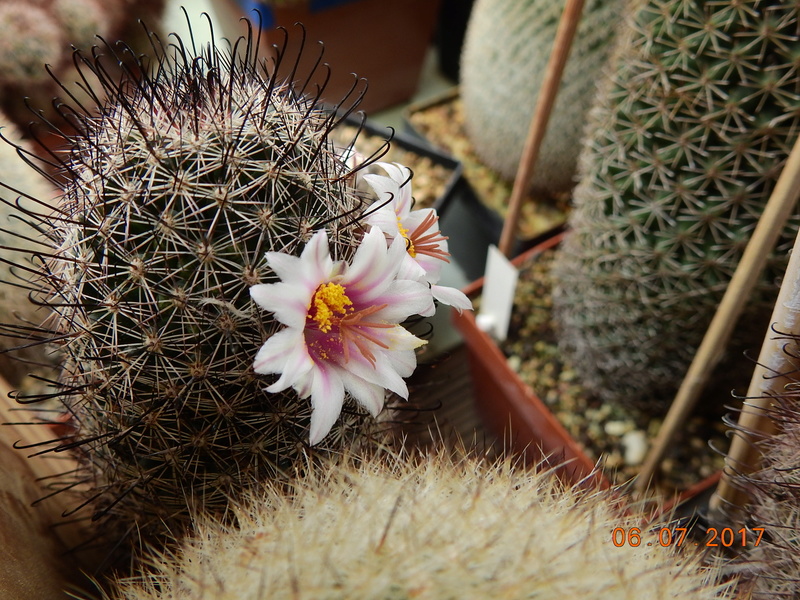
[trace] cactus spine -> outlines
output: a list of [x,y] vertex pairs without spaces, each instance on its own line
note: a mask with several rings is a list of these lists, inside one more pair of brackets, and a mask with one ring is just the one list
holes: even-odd
[[[766,416],[774,422],[776,433],[765,437],[764,431],[744,431],[744,435],[755,443],[760,452],[761,468],[754,473],[743,473],[734,467],[729,471],[738,487],[748,493],[749,504],[744,507],[730,507],[722,503],[718,520],[737,518],[749,527],[762,529],[752,531],[751,542],[746,549],[740,549],[740,556],[736,558],[747,575],[752,600],[783,599],[800,599],[800,489],[800,381],[794,369],[795,359],[800,348],[800,338],[795,333],[782,333],[770,337],[780,345],[783,355],[771,358],[765,371],[776,378],[769,384],[765,384],[763,400],[767,400]],[[735,460],[729,458],[729,465],[736,465]],[[762,533],[759,545],[753,544]],[[727,516],[730,511],[734,513],[733,518]]]
[[[794,142],[800,124],[797,49],[799,43],[797,6],[753,0],[738,4],[652,0],[637,3],[614,60],[614,71],[606,90],[594,108],[589,135],[583,150],[580,183],[575,192],[570,234],[560,250],[554,271],[558,282],[554,300],[563,351],[573,359],[588,386],[607,398],[646,403],[672,396],[700,342]],[[756,315],[762,299],[765,319],[775,297],[771,286],[777,273],[775,260],[751,304]],[[750,339],[744,331],[737,334],[745,346],[757,347],[762,329],[759,322]],[[793,233],[782,241],[777,255],[784,255]]]
[[[564,2],[545,0],[478,0],[473,7],[462,52],[460,89],[464,105],[466,130],[479,157],[504,177],[512,181],[517,170],[536,98],[543,81]],[[615,35],[615,24],[624,4],[623,0],[588,0],[574,43],[531,183],[533,189],[549,193],[563,192],[573,187],[576,164],[588,110],[596,94],[597,76],[605,63]]]
[[258,600],[266,598],[431,599],[452,598],[515,598],[604,600],[707,599],[728,597],[726,586],[719,583],[719,570],[701,568],[698,553],[645,545],[615,547],[610,538],[615,528],[641,527],[641,516],[622,516],[620,500],[608,493],[564,488],[552,474],[525,471],[504,463],[489,465],[473,458],[451,458],[440,454],[413,460],[384,457],[360,462],[339,461],[294,482],[288,492],[270,487],[237,507],[238,529],[206,519],[178,554],[154,556],[153,572],[121,582],[117,600]]
[[[0,219],[4,223],[0,238],[0,243],[4,248],[0,250],[0,323],[8,323],[18,320],[34,324],[40,322],[45,312],[28,301],[27,270],[32,266],[25,261],[20,261],[20,253],[6,248],[13,246],[23,246],[28,250],[42,249],[33,241],[23,239],[31,233],[29,224],[18,218],[17,203],[29,209],[40,207],[29,198],[35,198],[46,203],[50,202],[57,196],[57,190],[46,177],[34,170],[19,157],[18,150],[29,154],[33,152],[33,147],[22,135],[18,128],[0,110],[0,134],[8,143],[0,142],[0,181],[13,182],[18,192],[13,192],[0,188]],[[23,366],[6,351],[27,343],[8,332],[13,335],[0,337],[0,374],[12,385],[20,384],[31,365]],[[27,348],[13,351],[13,356],[27,361],[44,362],[48,361],[46,353],[42,348]]]
[[792,392],[775,415],[782,428],[781,433],[764,444],[765,456],[765,468],[742,483],[754,492],[755,502],[748,510],[750,526],[764,528],[764,537],[758,547],[751,547],[744,557],[745,565],[750,565],[753,578],[752,599],[764,600],[773,598],[800,599],[800,577],[800,408],[797,403],[796,393]]
[[[58,344],[66,359],[54,385],[75,430],[53,443],[53,451],[76,449],[84,463],[82,473],[65,476],[65,483],[88,482],[87,501],[118,535],[178,534],[191,522],[194,509],[225,515],[229,499],[254,482],[293,474],[310,450],[305,442],[311,407],[291,389],[282,393],[266,393],[267,381],[253,372],[253,360],[262,343],[281,327],[273,314],[262,311],[250,300],[249,287],[277,279],[265,262],[266,251],[298,253],[315,230],[326,228],[334,260],[350,259],[364,232],[358,218],[366,203],[352,188],[352,173],[327,137],[338,118],[319,107],[316,98],[297,95],[285,80],[286,62],[277,71],[259,60],[251,31],[231,52],[212,46],[196,52],[179,40],[165,49],[154,40],[155,64],[139,64],[141,74],[121,85],[108,80],[94,58],[82,57],[82,67],[102,82],[97,97],[109,96],[99,115],[62,108],[76,126],[56,179],[63,191],[56,214],[31,214],[50,248],[35,284],[42,288],[37,301],[53,309],[39,336]],[[379,426],[349,402],[335,430],[318,448],[320,453],[369,440]]]

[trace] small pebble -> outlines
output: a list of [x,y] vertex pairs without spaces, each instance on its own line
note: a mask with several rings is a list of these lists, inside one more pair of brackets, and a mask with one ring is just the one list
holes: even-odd
[[605,432],[609,435],[617,437],[621,436],[635,428],[634,423],[627,421],[609,421],[605,423],[604,428]]
[[624,460],[626,465],[638,465],[642,463],[647,452],[648,446],[646,432],[639,430],[634,430],[626,433],[622,438],[622,444],[624,448]]

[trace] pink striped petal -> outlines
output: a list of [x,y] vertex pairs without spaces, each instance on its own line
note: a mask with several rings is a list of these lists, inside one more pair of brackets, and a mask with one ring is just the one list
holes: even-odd
[[340,414],[344,399],[344,383],[334,369],[316,369],[313,378],[311,396],[312,411],[309,438],[309,445],[315,445],[327,435]]

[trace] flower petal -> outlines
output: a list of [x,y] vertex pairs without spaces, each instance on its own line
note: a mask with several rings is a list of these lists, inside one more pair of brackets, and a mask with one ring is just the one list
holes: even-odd
[[293,285],[283,282],[270,284],[258,284],[251,287],[250,292],[251,298],[262,308],[273,313],[278,321],[287,326],[300,328],[304,326],[309,306],[316,286],[309,291],[305,286]]
[[266,389],[270,392],[278,392],[294,385],[306,375],[314,367],[314,363],[306,350],[303,338],[303,331],[293,328],[285,328],[271,336],[260,348],[254,360],[254,369],[256,373],[263,374],[281,373],[280,378]]
[[393,203],[395,207],[395,211],[400,218],[404,219],[411,209],[413,200],[411,183],[412,173],[408,168],[399,163],[393,163],[379,162],[375,164],[385,170],[390,179],[399,187],[399,194]]
[[[370,297],[381,293],[389,286],[396,275],[400,266],[399,261],[400,254],[396,252],[387,254],[387,248],[385,236],[380,229],[372,228],[363,238],[342,281],[342,285],[346,286],[349,294],[352,288],[367,303]],[[389,254],[399,257],[394,265],[389,259]]]
[[387,304],[383,309],[375,313],[375,317],[387,322],[398,323],[403,321],[410,316],[418,314],[426,317],[426,313],[433,309],[433,297],[428,284],[410,280],[395,280],[383,294],[373,297],[372,302],[377,305]]
[[344,399],[344,386],[341,378],[334,368],[319,368],[314,371],[311,395],[312,412],[310,425],[309,444],[314,446],[327,435],[340,414]]
[[377,417],[382,410],[385,402],[386,395],[386,391],[383,386],[368,382],[352,375],[343,379],[345,388],[361,406],[363,406],[373,417]]
[[444,286],[432,285],[431,292],[434,298],[440,302],[455,307],[460,313],[464,310],[472,310],[472,303],[466,295],[458,289]]

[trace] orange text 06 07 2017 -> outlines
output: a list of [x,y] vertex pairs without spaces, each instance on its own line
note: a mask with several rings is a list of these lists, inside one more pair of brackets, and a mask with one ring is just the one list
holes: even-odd
[[651,546],[681,546],[685,543],[690,543],[696,546],[715,547],[737,547],[758,546],[764,534],[765,528],[757,527],[734,529],[729,527],[721,528],[708,527],[702,540],[687,539],[688,527],[667,527],[643,530],[638,527],[615,527],[611,533],[611,540],[615,547],[627,546],[637,547],[642,545]]

